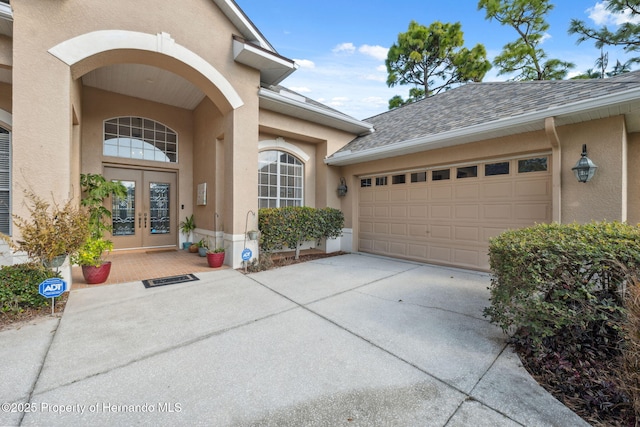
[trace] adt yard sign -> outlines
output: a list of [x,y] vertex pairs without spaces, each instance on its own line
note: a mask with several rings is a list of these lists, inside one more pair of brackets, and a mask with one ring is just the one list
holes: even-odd
[[252,256],[252,252],[250,249],[246,248],[242,251],[242,252],[241,256],[243,261],[248,261],[250,260]]
[[67,290],[67,283],[63,280],[59,278],[49,278],[42,282],[39,286],[39,293],[43,296],[47,298],[53,298],[59,296]]

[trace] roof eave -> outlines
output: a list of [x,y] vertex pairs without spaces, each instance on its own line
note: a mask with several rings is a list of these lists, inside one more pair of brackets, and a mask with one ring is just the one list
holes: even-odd
[[261,82],[270,85],[277,85],[291,74],[298,68],[294,61],[248,42],[238,37],[233,36],[233,51],[235,61],[259,70],[261,74]]
[[266,39],[257,28],[233,0],[213,0],[213,1],[241,33],[244,38],[251,41],[255,41],[261,47],[275,53],[276,51],[274,48]]
[[355,135],[364,135],[372,133],[374,129],[372,124],[328,110],[325,110],[317,106],[286,97],[273,91],[262,88],[259,91],[260,107],[268,110],[303,119],[312,122],[324,125],[351,133]]
[[554,107],[517,116],[500,119],[459,129],[449,131],[434,135],[429,135],[366,150],[352,152],[348,150],[336,153],[324,160],[326,164],[334,166],[343,166],[404,155],[485,140],[489,134],[493,137],[512,135],[528,131],[544,129],[544,122],[547,117],[563,118],[577,114],[639,100],[640,96],[640,88],[634,88],[623,92]]

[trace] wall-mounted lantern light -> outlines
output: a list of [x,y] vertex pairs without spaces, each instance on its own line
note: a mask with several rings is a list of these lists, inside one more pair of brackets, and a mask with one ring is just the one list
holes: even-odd
[[577,180],[582,183],[586,183],[592,179],[596,171],[597,167],[592,160],[587,157],[587,149],[586,144],[583,144],[581,157],[574,167],[571,169],[573,170]]
[[343,177],[341,178],[340,179],[340,184],[337,189],[338,196],[341,197],[347,196],[346,195],[348,189],[344,177]]

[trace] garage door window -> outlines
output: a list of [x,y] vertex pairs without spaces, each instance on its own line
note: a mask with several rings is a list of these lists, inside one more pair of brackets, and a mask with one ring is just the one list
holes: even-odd
[[457,168],[457,175],[456,175],[458,179],[477,177],[477,166],[470,166],[466,167],[461,167]]
[[259,153],[259,164],[258,168],[259,178],[259,186],[258,191],[260,208],[272,207],[299,206],[303,206],[303,164],[299,159],[288,153],[275,150],[267,150]]
[[372,186],[372,182],[371,178],[363,178],[365,179],[361,179],[360,187],[370,187]]
[[518,173],[525,173],[543,171],[547,171],[548,165],[547,157],[543,157],[539,158],[535,158],[519,160],[518,163]]
[[387,178],[386,176],[384,177],[376,177],[376,186],[386,186],[387,184]]
[[448,169],[444,170],[436,170],[432,171],[432,181],[449,180],[450,178],[450,171],[451,170]]
[[411,174],[411,182],[413,183],[422,182],[426,182],[427,178],[427,176],[426,172],[417,172]]
[[510,170],[509,166],[509,162],[501,162],[498,163],[485,164],[485,176],[508,175]]

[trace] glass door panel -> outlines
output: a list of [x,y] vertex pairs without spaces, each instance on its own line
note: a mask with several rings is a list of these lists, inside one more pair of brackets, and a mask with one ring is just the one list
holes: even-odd
[[170,184],[165,183],[149,182],[149,195],[150,229],[151,234],[166,234],[170,233],[171,218],[170,205]]
[[127,188],[127,196],[124,198],[113,197],[112,210],[112,218],[113,236],[131,236],[136,234],[135,219],[136,206],[135,201],[136,181],[121,181],[123,185]]

